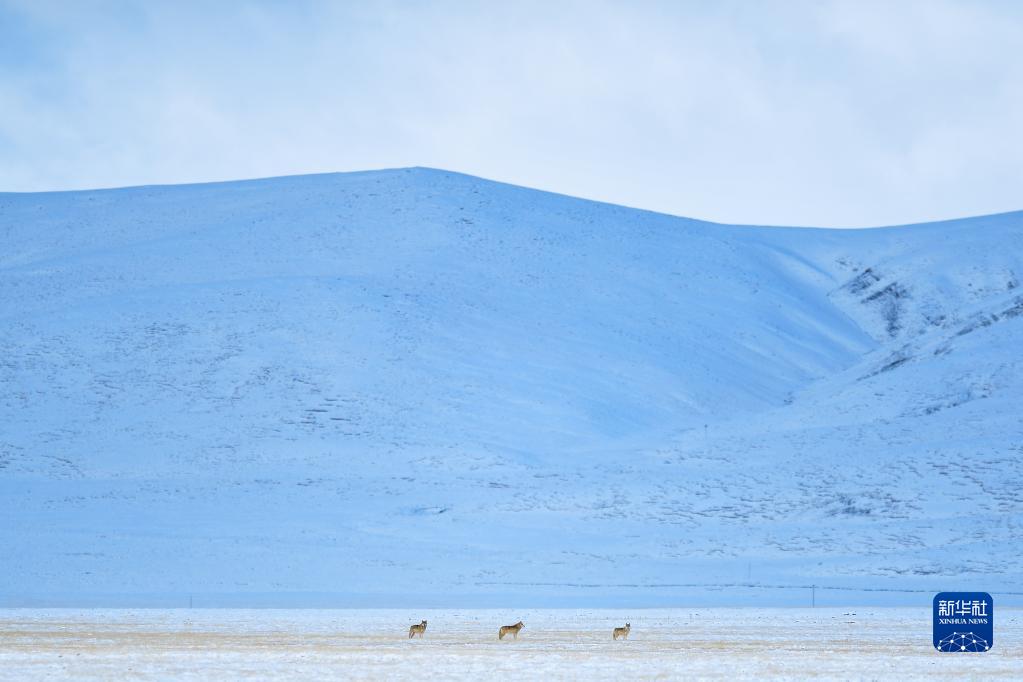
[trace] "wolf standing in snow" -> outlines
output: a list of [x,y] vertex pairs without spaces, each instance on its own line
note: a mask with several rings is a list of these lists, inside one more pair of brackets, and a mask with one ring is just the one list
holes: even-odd
[[410,627],[409,632],[409,639],[413,638],[418,632],[419,635],[421,639],[424,634],[427,627],[427,621],[423,620],[420,624],[415,624]]
[[623,639],[627,639],[631,629],[631,623],[626,623],[625,627],[618,627],[614,628],[613,633],[613,640]]
[[499,639],[503,639],[506,634],[511,633],[514,639],[517,639],[518,633],[524,626],[524,622],[520,621],[513,625],[502,626],[499,630]]

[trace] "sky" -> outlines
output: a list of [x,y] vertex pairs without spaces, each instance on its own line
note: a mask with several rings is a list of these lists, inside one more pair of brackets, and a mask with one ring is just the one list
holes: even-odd
[[40,191],[218,180],[412,166],[436,167],[588,198],[720,222],[847,227],[909,223],[1023,209],[1023,2],[856,1],[491,2],[141,1],[137,2],[0,0],[0,191]]

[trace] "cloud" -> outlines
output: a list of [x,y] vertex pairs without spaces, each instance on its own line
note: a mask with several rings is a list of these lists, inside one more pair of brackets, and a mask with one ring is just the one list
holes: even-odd
[[0,189],[37,190],[208,180],[415,165],[435,166],[591,198],[720,221],[771,224],[856,225],[888,224],[1019,209],[1017,185],[1023,166],[1023,132],[1018,125],[1023,87],[1023,11],[1009,3],[930,2],[626,3],[335,3],[331,2],[13,3],[0,8]]

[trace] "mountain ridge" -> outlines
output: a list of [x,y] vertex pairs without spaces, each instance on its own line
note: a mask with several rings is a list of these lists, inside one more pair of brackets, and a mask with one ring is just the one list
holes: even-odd
[[367,176],[397,173],[426,173],[461,177],[472,181],[504,186],[586,202],[702,223],[737,228],[772,228],[796,230],[885,230],[940,225],[1023,214],[1023,209],[932,220],[923,220],[905,223],[835,227],[816,225],[798,225],[731,223],[675,214],[597,199],[586,198],[552,190],[478,176],[465,172],[429,166],[404,166],[352,171],[334,171],[254,177],[249,178],[178,183],[161,183],[61,190],[20,191],[16,192],[0,190],[0,196],[26,196],[98,193],[156,189],[203,187],[294,180],[309,178],[340,176],[349,177],[363,175]]
[[[1023,426],[1014,407],[1023,392],[1023,367],[1013,350],[1021,334],[1017,273],[1023,271],[1023,212],[872,230],[730,226],[615,206],[437,170],[395,169],[207,184],[0,196],[0,425],[0,484],[10,522],[0,537],[13,550],[3,562],[9,599],[117,600],[119,595],[219,594],[228,603],[244,603],[245,595],[329,594],[342,581],[353,604],[391,603],[399,594],[442,602],[447,594],[481,605],[517,598],[559,603],[663,603],[664,599],[754,603],[791,598],[787,591],[626,587],[704,583],[823,584],[849,589],[918,590],[982,577],[991,592],[1019,589],[1023,504],[1018,493]],[[951,541],[937,529],[960,526]]]

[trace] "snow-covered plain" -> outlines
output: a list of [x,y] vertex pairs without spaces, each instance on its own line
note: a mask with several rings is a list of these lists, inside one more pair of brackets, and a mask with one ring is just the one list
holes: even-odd
[[450,606],[662,606],[692,604],[926,604],[939,589],[987,590],[1003,605],[1023,594],[1023,213],[866,231],[723,226],[566,197],[435,170],[404,169],[215,184],[0,196],[0,605],[165,605]]
[[[995,647],[983,654],[941,654],[931,647],[929,609],[898,608],[830,609],[745,609],[631,610],[478,610],[446,611],[192,610],[0,610],[0,679],[267,679],[497,679],[503,676],[534,679],[974,679],[1017,678],[1023,664],[1023,611],[1005,609],[998,615]],[[497,627],[521,619],[526,625],[517,641],[497,641]],[[425,617],[429,623],[424,639],[407,639],[408,625]],[[628,641],[612,641],[611,629],[628,621],[633,627]]]

